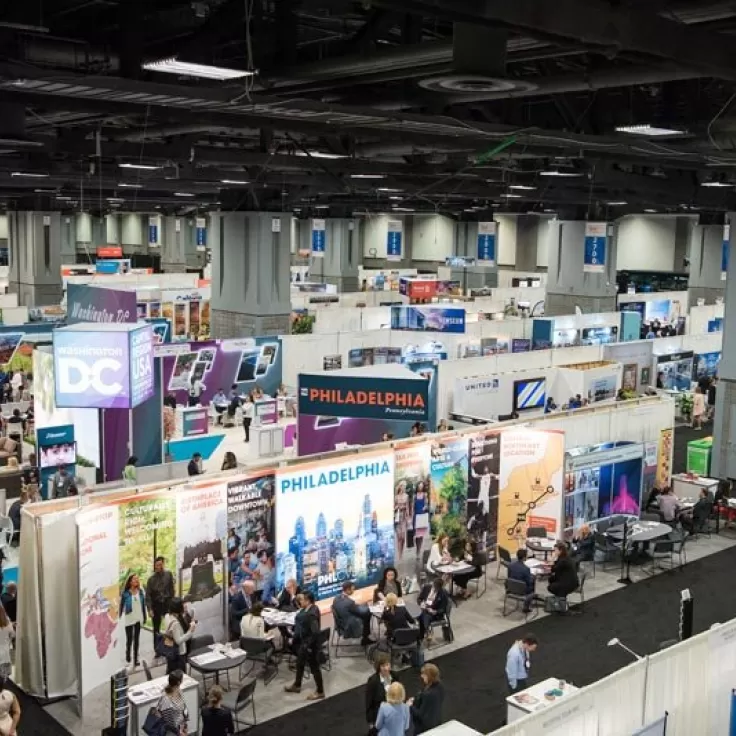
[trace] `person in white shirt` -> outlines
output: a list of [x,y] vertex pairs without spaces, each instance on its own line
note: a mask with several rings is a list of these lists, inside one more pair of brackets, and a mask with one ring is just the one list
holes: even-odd
[[248,443],[250,438],[250,429],[254,414],[255,407],[253,401],[249,396],[242,402],[243,424],[245,435],[245,442]]
[[436,572],[435,567],[441,565],[452,563],[452,557],[449,550],[449,537],[445,534],[441,534],[430,548],[430,553],[426,567],[427,571],[434,575]]
[[483,503],[483,509],[490,509],[490,488],[492,479],[498,480],[498,474],[491,473],[488,465],[484,465],[482,474],[477,473],[471,464],[471,473],[472,477],[479,480],[479,490],[477,500],[478,503]]
[[13,391],[14,401],[20,401],[22,396],[22,392],[24,383],[24,377],[22,371],[16,371],[13,375],[11,380],[11,384]]
[[191,383],[189,391],[189,399],[188,403],[190,407],[197,406],[200,402],[200,398],[203,390],[203,386],[202,382],[199,378],[195,378]]

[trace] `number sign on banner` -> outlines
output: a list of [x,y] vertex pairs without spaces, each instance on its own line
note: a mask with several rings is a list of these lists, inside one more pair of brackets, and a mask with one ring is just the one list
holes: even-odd
[[497,222],[478,222],[477,252],[477,259],[487,265],[496,265],[496,246],[497,226]]
[[324,257],[326,242],[326,221],[323,219],[312,219],[312,255],[315,257]]
[[607,229],[607,223],[586,223],[585,232],[584,255],[584,260],[583,271],[590,273],[604,273],[606,265]]
[[387,260],[398,261],[402,259],[403,231],[403,223],[399,220],[389,220],[387,230]]
[[721,271],[721,280],[726,280],[728,271],[730,248],[730,224],[724,225],[722,248]]

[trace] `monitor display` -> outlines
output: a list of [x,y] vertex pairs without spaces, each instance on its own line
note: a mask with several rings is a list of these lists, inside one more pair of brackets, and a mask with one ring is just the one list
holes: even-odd
[[49,468],[54,468],[60,465],[72,465],[76,463],[76,443],[71,442],[45,446],[40,449],[40,466],[42,469]]
[[618,330],[617,326],[606,326],[604,327],[591,327],[582,329],[581,341],[583,345],[599,345],[617,342]]
[[513,405],[515,411],[523,411],[544,408],[546,395],[545,390],[546,381],[545,378],[535,378],[537,379],[519,380],[514,382],[513,396],[514,400]]

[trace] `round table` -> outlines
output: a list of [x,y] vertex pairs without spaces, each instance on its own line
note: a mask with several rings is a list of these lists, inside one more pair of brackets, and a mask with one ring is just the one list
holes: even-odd
[[527,538],[526,543],[526,548],[535,553],[543,552],[545,561],[547,562],[548,554],[554,551],[555,544],[556,544],[555,540],[551,540],[542,538],[536,538]]
[[190,653],[188,657],[188,663],[191,668],[199,672],[204,676],[214,675],[215,683],[219,685],[219,676],[220,672],[224,672],[229,673],[230,670],[240,667],[247,660],[247,653],[234,657],[229,657],[223,654],[216,660],[203,664],[198,664],[192,659],[204,654],[213,653],[212,646],[206,646]]

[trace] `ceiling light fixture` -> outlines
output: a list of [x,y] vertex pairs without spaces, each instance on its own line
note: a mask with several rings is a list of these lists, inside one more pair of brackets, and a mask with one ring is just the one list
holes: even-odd
[[411,208],[402,207],[396,206],[392,206],[392,210],[396,212],[409,212],[407,213],[415,212],[415,210]]
[[319,205],[315,205],[314,208],[317,209],[329,209],[330,205],[325,204],[321,204]]
[[141,184],[132,183],[120,182],[117,186],[121,188],[134,188],[139,189],[143,187],[143,185]]
[[174,57],[142,64],[142,68],[150,71],[196,77],[220,81],[224,81],[253,76],[256,72],[181,61]]
[[163,169],[163,166],[155,165],[151,164],[131,163],[120,163],[119,168],[127,169],[144,170],[150,171]]
[[605,203],[608,206],[622,206],[627,205],[627,201],[609,201]]
[[514,198],[522,198],[522,195],[513,193],[502,193],[500,196],[507,199]]
[[644,209],[644,213],[653,214],[657,213],[657,211],[656,209],[648,208],[646,209]]
[[49,173],[31,172],[27,172],[17,171],[11,173],[11,177],[41,178],[47,178],[51,175]]
[[62,201],[71,201],[72,197],[71,196],[57,195],[56,198],[57,200]]
[[328,159],[338,159],[347,158],[347,156],[342,154],[337,154],[329,152],[315,151],[310,151],[306,152],[301,150],[295,152],[295,155],[301,157],[308,157]]
[[517,184],[509,184],[509,189],[528,191],[532,191],[536,189],[536,187],[531,185]]
[[397,188],[383,187],[379,187],[378,186],[377,191],[389,193],[401,192],[404,190]]
[[615,128],[616,132],[638,135],[650,136],[654,137],[659,136],[663,136],[684,135],[688,133],[684,130],[654,126],[647,124],[620,126]]
[[222,184],[233,185],[248,185],[249,181],[242,180],[224,179],[220,181]]
[[729,188],[735,186],[731,183],[717,180],[713,180],[711,181],[707,181],[701,182],[701,187],[720,188]]
[[123,198],[115,197],[109,197],[108,196],[107,201],[111,203],[121,203],[125,201]]
[[569,170],[551,169],[549,170],[541,171],[539,176],[552,177],[578,177],[583,175],[582,172],[575,171]]
[[34,189],[34,193],[53,193],[56,191],[53,189]]
[[195,193],[181,192],[174,192],[174,196],[186,198],[195,197]]
[[358,179],[382,179],[386,178],[386,175],[382,174],[351,174],[349,178]]

